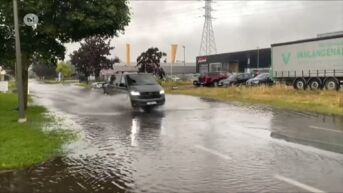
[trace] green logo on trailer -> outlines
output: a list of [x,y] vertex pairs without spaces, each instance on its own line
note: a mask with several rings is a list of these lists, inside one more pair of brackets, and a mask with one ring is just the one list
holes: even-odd
[[283,53],[282,56],[283,62],[286,66],[288,64],[290,59],[291,53],[289,52],[287,53]]

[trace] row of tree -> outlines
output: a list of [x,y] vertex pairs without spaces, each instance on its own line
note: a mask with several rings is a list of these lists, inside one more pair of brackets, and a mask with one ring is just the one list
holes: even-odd
[[[71,64],[75,66],[77,72],[80,78],[84,77],[86,81],[90,75],[94,75],[97,80],[100,75],[100,71],[104,69],[113,69],[113,64],[121,62],[118,57],[112,59],[108,58],[110,51],[115,48],[110,46],[110,41],[106,42],[100,37],[91,37],[93,38],[86,39],[84,43],[81,43],[81,47],[70,55],[71,60]],[[161,51],[157,48],[149,48],[148,50],[142,53],[137,59],[137,63],[138,71],[141,72],[153,73],[158,76],[162,78],[164,71],[160,66],[161,60],[162,58],[167,56],[166,53]]]
[[[93,38],[86,39],[84,43],[81,43],[81,47],[70,55],[71,60],[71,64],[75,65],[77,71],[80,78],[84,77],[86,81],[90,75],[94,75],[96,79],[99,79],[100,71],[104,69],[113,69],[113,64],[120,62],[119,58],[109,59],[110,51],[115,48],[110,46],[110,41],[106,42],[100,37],[91,37]],[[153,47],[142,53],[137,59],[137,66],[139,72],[143,72],[152,73],[159,76],[162,79],[164,75],[164,71],[160,65],[162,58],[168,55],[157,48]]]
[[[73,52],[70,56],[71,59],[70,62],[74,67],[74,68],[68,63],[61,62],[57,64],[57,68],[53,63],[49,63],[41,58],[37,57],[33,58],[33,70],[37,76],[41,79],[48,78],[55,78],[57,74],[55,73],[61,73],[65,77],[69,77],[76,72],[80,80],[84,80],[87,81],[90,75],[94,75],[97,80],[100,75],[100,71],[104,69],[112,69],[114,64],[120,62],[118,56],[112,59],[108,58],[110,54],[110,51],[115,48],[110,46],[110,41],[105,41],[102,37],[97,36],[95,37],[87,38],[81,45],[79,49]],[[166,53],[162,52],[157,48],[150,48],[141,54],[137,59],[138,72],[142,72],[153,73],[157,75],[162,78],[163,76],[163,70],[160,66],[161,59],[166,56]]]
[[[90,1],[66,0],[60,1],[32,0],[27,0],[23,1],[18,1],[19,18],[23,18],[27,13],[35,13],[39,18],[38,27],[34,29],[23,24],[23,19],[19,19],[22,57],[25,107],[27,104],[28,68],[34,59],[42,60],[47,64],[55,66],[58,60],[63,60],[65,55],[65,50],[64,43],[80,41],[86,38],[96,37],[109,38],[115,36],[124,31],[125,26],[127,26],[130,20],[130,11],[128,5],[128,0],[112,0]],[[12,1],[6,0],[0,0],[0,63],[10,69],[15,69],[15,54],[13,10],[13,6]]]

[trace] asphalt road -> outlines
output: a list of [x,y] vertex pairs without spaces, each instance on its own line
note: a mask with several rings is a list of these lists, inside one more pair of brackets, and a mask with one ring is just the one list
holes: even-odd
[[49,85],[30,82],[31,93],[36,96],[39,103],[47,106],[59,116],[64,117],[63,126],[73,128],[80,134],[80,139],[64,147],[66,155],[28,169],[0,174],[0,192],[146,192],[166,193],[171,192],[216,192],[220,193],[227,192],[343,192],[343,118],[287,111],[278,111],[264,107],[252,107],[208,101],[196,97],[182,96],[167,96],[166,106],[148,113],[132,111],[127,96],[107,96],[96,90],[88,91],[75,86]]

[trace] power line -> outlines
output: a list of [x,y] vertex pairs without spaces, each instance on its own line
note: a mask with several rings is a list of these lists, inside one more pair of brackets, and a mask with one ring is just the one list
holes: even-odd
[[204,14],[205,19],[202,35],[200,48],[199,55],[205,55],[216,54],[217,52],[216,45],[212,23],[212,18],[213,20],[212,13],[213,9],[212,8],[212,0],[205,0],[205,8],[204,6],[205,12],[205,16]]
[[[296,11],[303,11],[304,9],[315,8],[323,8],[323,6],[327,7],[331,7],[331,4],[322,4],[300,5],[292,4],[292,1],[288,3],[277,4],[259,5],[254,5],[253,7],[249,6],[242,6],[241,2],[231,1],[226,1],[230,7],[223,6],[224,4],[219,5],[220,9],[216,12],[218,17],[224,17],[237,18],[241,17],[258,15],[263,14],[287,11],[287,12]],[[162,16],[164,20],[168,21],[168,20],[181,17],[186,18],[188,22],[183,21],[182,23],[192,24],[197,23],[195,19],[201,16],[193,16],[198,14],[197,10],[191,10],[186,6],[180,8],[173,8],[169,10],[174,10],[172,13]],[[135,26],[141,29],[148,29],[152,27],[145,24],[138,24],[138,26],[136,22]],[[175,26],[175,23],[163,22],[163,28]],[[137,0],[134,2],[140,2],[142,3],[146,0]],[[221,3],[224,1],[218,1]],[[226,14],[230,12],[232,14]],[[170,2],[175,2],[173,1],[167,1]],[[188,21],[191,19],[193,21]],[[338,8],[337,6],[334,8]]]
[[[286,9],[284,2],[282,5],[278,4],[258,5],[254,5],[253,7],[249,6],[239,6],[242,3],[238,2],[232,2],[228,1],[230,6],[230,7],[222,6],[226,4],[216,5],[221,7],[216,13],[217,17],[222,18],[220,19],[227,18],[232,18],[230,19],[239,18],[252,17],[256,16],[270,13],[293,12],[304,11],[304,9],[323,9],[323,5],[327,8],[334,8],[338,10],[339,6],[332,7],[332,4],[323,4],[324,3],[307,5],[292,4],[288,5]],[[173,28],[177,25],[192,25],[192,26],[200,24],[197,18],[201,16],[194,16],[194,14],[197,15],[198,11],[194,10],[190,10],[186,7],[181,6],[184,8],[180,8],[176,11],[171,14],[163,15],[163,19],[166,21],[176,18],[188,18],[185,20],[181,20],[182,24],[178,24],[174,22],[165,22],[161,24],[161,28],[168,30]],[[134,24],[134,28],[138,28],[142,31],[151,29],[152,25],[147,25],[144,23],[139,22]],[[237,5],[238,7],[232,6],[233,5]],[[156,22],[154,25],[156,26]],[[222,3],[222,1],[219,2]]]

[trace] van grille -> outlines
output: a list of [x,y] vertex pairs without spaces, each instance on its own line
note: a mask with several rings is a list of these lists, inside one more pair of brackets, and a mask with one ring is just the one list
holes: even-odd
[[161,96],[159,92],[144,92],[140,93],[140,98],[143,99],[147,99],[160,98]]

